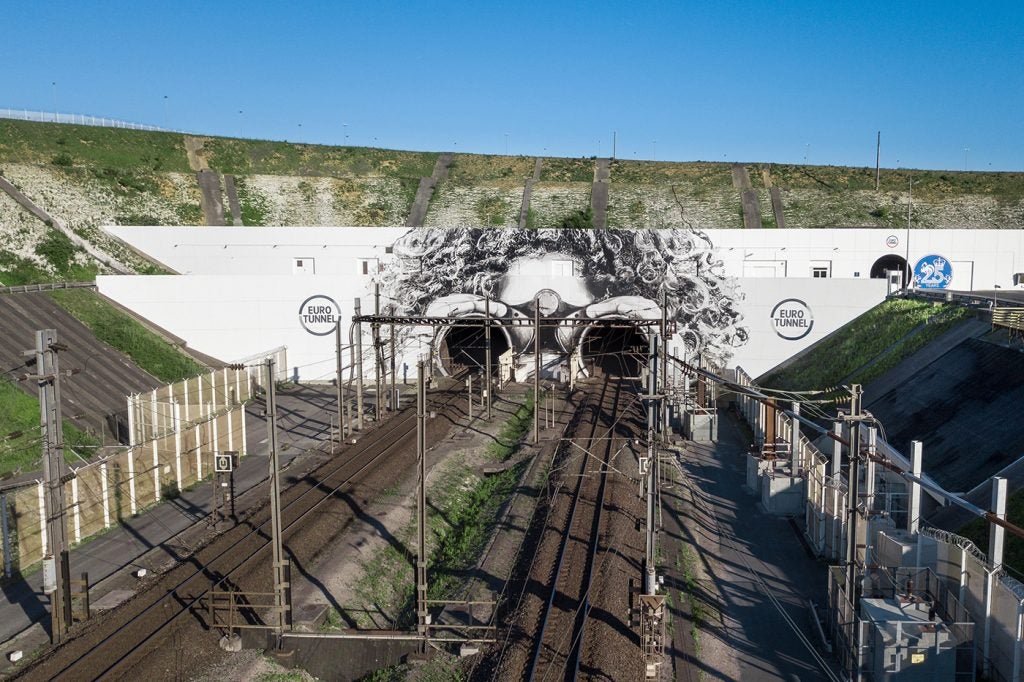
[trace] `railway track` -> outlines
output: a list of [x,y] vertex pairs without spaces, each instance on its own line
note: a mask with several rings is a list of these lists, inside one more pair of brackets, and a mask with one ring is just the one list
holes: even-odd
[[[72,637],[18,674],[25,680],[66,680],[119,679],[130,677],[129,670],[145,655],[154,651],[169,629],[195,611],[214,583],[228,579],[240,589],[255,589],[242,582],[251,574],[255,583],[270,581],[269,552],[269,507],[264,505],[235,527],[217,537],[160,577],[158,581],[118,608],[92,619],[87,625],[72,632]],[[282,535],[287,554],[294,554],[287,540],[313,515],[332,503],[341,510],[331,510],[334,529],[346,523],[345,514],[353,518],[357,515],[349,490],[384,464],[401,459],[415,459],[415,408],[408,408],[364,436],[358,445],[343,452],[338,461],[330,461],[292,484],[282,495]],[[457,388],[428,395],[428,410],[436,410],[440,414],[461,404],[462,391]],[[447,419],[432,420],[436,430],[447,429]],[[258,568],[267,575],[255,576]],[[405,462],[395,462],[400,468]]]
[[[547,528],[538,548],[538,554],[554,555],[546,575],[543,561],[537,563],[532,577],[546,586],[529,657],[524,666],[516,672],[506,668],[503,675],[528,680],[553,680],[576,679],[583,667],[589,668],[588,651],[606,646],[602,639],[590,637],[591,612],[597,597],[603,598],[602,569],[607,567],[608,553],[614,551],[610,515],[604,513],[609,501],[610,478],[619,477],[613,485],[628,486],[618,468],[630,469],[629,457],[619,455],[628,448],[635,433],[633,418],[639,416],[633,409],[640,403],[631,383],[620,379],[607,379],[587,395],[577,435],[565,446],[571,449],[566,460],[561,499],[548,520]],[[608,591],[628,592],[628,581],[620,585],[610,585]]]

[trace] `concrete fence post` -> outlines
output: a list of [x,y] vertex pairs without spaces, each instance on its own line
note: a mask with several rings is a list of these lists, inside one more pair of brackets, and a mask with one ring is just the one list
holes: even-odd
[[[989,547],[989,557],[990,567],[986,570],[985,579],[984,609],[983,669],[987,677],[991,673],[990,650],[993,616],[992,603],[995,586],[1002,568],[1005,536],[1005,529],[997,524],[990,522]],[[992,477],[991,511],[1000,519],[1005,521],[1006,515],[1007,480],[1001,477]]]
[[160,479],[160,463],[158,447],[158,439],[154,439],[152,442],[152,457],[154,489],[154,499],[157,503],[161,500]]
[[41,549],[42,556],[46,557],[48,549],[48,542],[46,518],[45,507],[45,499],[44,486],[42,481],[37,481],[38,507],[40,527]]
[[234,451],[233,422],[233,410],[229,408],[226,413],[227,427],[227,450]]
[[211,447],[214,453],[220,452],[224,449],[220,447],[218,424],[218,417],[211,417],[212,431],[212,440]]
[[136,492],[135,469],[134,459],[135,453],[135,448],[130,448],[127,452],[127,456],[130,510],[133,517],[137,512],[137,501]]
[[136,443],[136,395],[128,395],[126,398],[127,404],[128,434],[129,446],[134,446]]
[[151,439],[155,439],[157,435],[157,416],[158,412],[157,397],[157,392],[155,389],[151,392],[150,403],[150,413],[148,421],[150,426],[149,432],[149,436]]
[[71,487],[71,501],[73,512],[72,516],[75,542],[77,544],[81,542],[81,508],[79,496],[79,487],[77,474],[70,481]]
[[105,461],[100,464],[100,473],[101,493],[103,516],[103,525],[105,529],[110,527],[109,491],[108,477],[108,468]]
[[173,413],[175,427],[174,431],[175,453],[175,468],[177,488],[179,492],[183,490],[183,484],[181,460],[182,444],[182,435],[180,423],[180,405],[176,399],[173,405]]
[[1022,669],[1024,665],[1023,657],[1024,659],[1024,600],[1018,601],[1015,625],[1015,637],[1013,657],[1012,672],[1010,679],[1015,681],[1021,679]]
[[204,478],[202,467],[202,429],[200,425],[196,425],[194,428],[196,447],[195,453],[196,461],[196,480],[203,480]]
[[[919,483],[912,482],[910,488],[910,498],[908,506],[908,521],[907,530],[911,533],[915,534],[919,532],[921,513],[921,487]],[[911,441],[911,471],[914,476],[921,477],[923,459],[923,443],[920,441]]]
[[212,406],[212,410],[216,411],[217,407],[217,396],[216,383],[217,374],[215,370],[209,374],[211,385],[210,390]]
[[197,403],[199,407],[200,416],[204,415],[203,414],[204,399],[203,398],[203,376],[201,375],[196,377],[197,389]]
[[789,421],[790,461],[791,475],[796,475],[798,470],[803,467],[803,459],[800,450],[800,431],[798,417],[800,413],[800,402],[794,401],[791,406],[793,414]]
[[836,438],[831,440],[832,450],[831,473],[832,477],[837,477],[841,475],[842,463],[842,445],[837,439],[842,437],[842,422],[837,422],[833,424],[833,434]]
[[190,410],[189,405],[190,401],[189,390],[189,380],[187,377],[184,381],[183,395],[184,407],[184,420],[186,423],[190,422]]
[[243,404],[240,412],[241,426],[241,435],[242,441],[240,451],[241,456],[247,456],[247,440],[246,417],[245,409]]
[[2,545],[4,560],[4,573],[5,577],[10,578],[12,573],[12,565],[11,548],[9,524],[7,497],[6,493],[0,493],[0,520],[2,523]]

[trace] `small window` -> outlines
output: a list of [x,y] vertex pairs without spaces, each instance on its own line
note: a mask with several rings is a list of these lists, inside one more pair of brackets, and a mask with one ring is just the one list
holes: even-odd
[[369,262],[364,260],[361,264],[362,272],[362,274],[366,275],[369,274]]
[[575,273],[574,262],[571,260],[551,260],[552,276],[559,277],[572,277]]
[[812,270],[812,278],[829,278],[829,271],[827,267],[813,267]]
[[359,259],[358,264],[358,272],[363,275],[368,275],[373,274],[382,270],[383,266],[376,258],[369,258],[365,259]]
[[293,274],[315,274],[315,259],[306,257],[298,258],[293,259]]

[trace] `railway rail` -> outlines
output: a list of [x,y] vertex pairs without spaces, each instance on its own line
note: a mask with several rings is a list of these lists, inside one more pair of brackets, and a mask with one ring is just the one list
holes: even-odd
[[[565,460],[568,471],[563,474],[565,504],[560,504],[549,518],[546,531],[537,550],[541,554],[556,543],[557,551],[547,570],[539,561],[531,577],[547,586],[534,631],[530,654],[524,665],[515,671],[513,666],[503,668],[502,677],[530,680],[576,679],[587,662],[589,650],[603,647],[605,643],[590,635],[591,611],[596,596],[603,591],[601,570],[615,540],[608,514],[603,513],[609,502],[609,480],[618,476],[617,485],[626,485],[619,467],[628,468],[617,456],[628,447],[635,434],[634,409],[639,403],[634,386],[626,380],[610,378],[595,386],[587,396],[581,413],[584,417],[575,437],[564,446],[570,448]],[[628,592],[628,582],[611,586],[608,591]]]
[[[123,678],[140,657],[155,647],[170,627],[192,612],[201,617],[201,603],[214,584],[230,580],[237,584],[245,572],[257,570],[254,562],[270,547],[269,508],[265,505],[240,524],[218,536],[159,578],[157,582],[118,608],[95,618],[84,627],[72,632],[72,637],[18,674],[26,680],[78,680]],[[344,460],[328,462],[292,484],[281,496],[282,536],[285,540],[326,503],[335,499],[349,516],[356,516],[347,500],[346,487],[355,485],[377,465],[388,461],[399,453],[414,451],[416,417],[414,408],[407,408],[387,422],[366,433],[357,446],[343,451]],[[461,404],[462,390],[457,387],[430,394],[430,409],[440,412]],[[345,520],[334,516],[332,525],[339,526]]]

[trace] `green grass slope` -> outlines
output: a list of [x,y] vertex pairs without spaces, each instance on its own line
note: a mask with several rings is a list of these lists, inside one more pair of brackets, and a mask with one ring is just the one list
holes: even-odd
[[[75,212],[95,197],[92,224],[196,224],[202,219],[182,134],[0,119],[0,167],[31,196],[45,196],[50,209],[73,223]],[[420,177],[429,176],[440,153],[201,136],[205,158],[212,169],[239,176],[244,211],[251,224],[354,224],[385,225],[402,224]],[[876,191],[874,168],[796,165],[744,162],[766,228],[776,225],[769,190],[780,189],[786,227],[872,226],[881,228],[905,225],[911,180],[913,184],[913,223],[919,227],[1024,227],[1024,173],[902,169],[882,169],[880,188]],[[739,189],[733,186],[732,162],[671,162],[615,159],[610,168],[609,224],[615,228],[689,224],[702,228],[741,226]],[[534,172],[532,156],[455,154],[450,176],[438,190],[448,203],[433,214],[432,225],[452,227],[473,223],[505,224],[515,219],[524,182]],[[596,160],[589,158],[545,158],[534,192],[536,227],[557,226],[567,215],[588,205]],[[61,190],[82,189],[63,198]]]
[[117,309],[93,291],[86,289],[70,289],[50,292],[57,303],[84,324],[102,341],[126,354],[140,367],[162,381],[169,383],[199,374],[205,370],[201,365],[149,330],[133,318]]
[[[865,384],[880,376],[972,314],[968,309],[950,304],[935,305],[934,303],[909,299],[894,298],[885,301],[859,316],[816,344],[808,351],[791,363],[760,378],[759,383],[768,388],[797,391],[831,388],[843,381]],[[922,325],[926,325],[914,334],[909,334]]]

